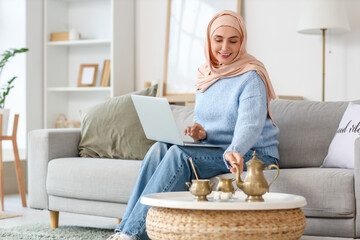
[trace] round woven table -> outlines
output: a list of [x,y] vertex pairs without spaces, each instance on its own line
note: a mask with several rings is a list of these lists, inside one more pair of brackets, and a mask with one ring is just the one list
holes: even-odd
[[306,201],[304,197],[295,195],[279,193],[268,193],[264,195],[264,202],[245,202],[246,195],[241,192],[236,192],[234,199],[225,201],[221,200],[214,200],[211,194],[208,196],[209,202],[196,202],[190,192],[170,192],[166,193],[151,194],[141,198],[141,203],[152,206],[147,214],[146,223],[146,228],[148,236],[153,240],[162,239],[180,240],[191,239],[207,240],[214,239],[270,239],[283,240],[300,239],[305,229],[305,217],[300,207],[306,206]]

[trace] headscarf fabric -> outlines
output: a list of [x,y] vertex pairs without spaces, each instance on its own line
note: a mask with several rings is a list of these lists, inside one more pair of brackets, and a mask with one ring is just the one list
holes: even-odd
[[[196,83],[196,91],[205,92],[210,86],[218,80],[224,78],[236,76],[249,71],[254,70],[257,72],[265,84],[267,92],[267,101],[268,115],[272,120],[272,115],[270,109],[270,101],[276,98],[275,93],[268,74],[263,64],[253,56],[247,53],[245,48],[247,39],[247,34],[244,22],[241,16],[235,12],[226,10],[215,15],[209,23],[205,40],[205,64],[204,64],[198,68],[198,75]],[[241,44],[239,52],[230,64],[220,64],[212,57],[211,44],[211,38],[216,29],[223,26],[229,26],[235,28],[240,34],[240,44]]]

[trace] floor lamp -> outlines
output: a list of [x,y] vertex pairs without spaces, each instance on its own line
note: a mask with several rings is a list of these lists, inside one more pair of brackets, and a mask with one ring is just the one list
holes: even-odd
[[336,34],[343,33],[350,30],[348,21],[344,6],[342,4],[342,0],[310,0],[308,1],[304,1],[301,9],[300,14],[298,29],[298,33],[311,34],[322,34],[322,101],[325,101],[325,41],[326,31],[329,30],[331,34]]

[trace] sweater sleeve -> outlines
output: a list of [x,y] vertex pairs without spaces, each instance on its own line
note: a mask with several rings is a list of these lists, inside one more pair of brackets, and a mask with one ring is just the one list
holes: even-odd
[[[241,95],[239,97],[238,115],[235,126],[233,137],[231,143],[224,153],[231,152],[236,152],[244,156],[255,144],[258,140],[261,134],[264,127],[267,115],[267,99],[266,88],[262,80],[258,74],[254,74],[254,78],[248,80]],[[225,162],[229,169],[230,166],[224,158]]]
[[193,118],[193,122],[195,123],[199,123],[200,124],[198,119],[196,115],[196,113]]

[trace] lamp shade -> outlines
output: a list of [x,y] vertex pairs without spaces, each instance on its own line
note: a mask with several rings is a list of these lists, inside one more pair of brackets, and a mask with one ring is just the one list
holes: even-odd
[[350,30],[348,19],[343,5],[342,0],[303,0],[303,4],[301,9],[298,28],[298,33],[313,34],[321,34],[323,29],[331,30],[332,33],[343,33]]

